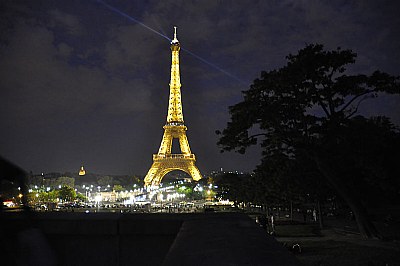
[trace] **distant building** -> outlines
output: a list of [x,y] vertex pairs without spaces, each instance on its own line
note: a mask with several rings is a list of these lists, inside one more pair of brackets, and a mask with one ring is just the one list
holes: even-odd
[[79,172],[79,176],[84,176],[86,173],[85,169],[84,171],[84,166],[82,165]]

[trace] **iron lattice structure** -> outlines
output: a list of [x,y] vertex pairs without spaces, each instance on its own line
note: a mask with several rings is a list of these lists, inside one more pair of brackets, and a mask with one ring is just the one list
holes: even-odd
[[[199,170],[195,164],[195,155],[191,153],[189,143],[186,134],[187,127],[184,124],[181,97],[181,89],[179,65],[179,58],[180,44],[177,38],[175,26],[174,38],[171,43],[172,58],[169,103],[167,121],[164,127],[164,133],[158,153],[153,155],[153,163],[144,180],[146,186],[150,186],[159,185],[163,177],[168,173],[174,170],[180,170],[187,173],[196,181],[200,180],[202,177]],[[171,154],[173,139],[178,139],[181,152],[180,154]]]

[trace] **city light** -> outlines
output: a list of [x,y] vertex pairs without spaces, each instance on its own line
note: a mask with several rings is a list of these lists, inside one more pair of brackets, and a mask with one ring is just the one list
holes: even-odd
[[98,204],[98,202],[102,201],[102,196],[101,195],[97,195],[95,196],[95,200]]

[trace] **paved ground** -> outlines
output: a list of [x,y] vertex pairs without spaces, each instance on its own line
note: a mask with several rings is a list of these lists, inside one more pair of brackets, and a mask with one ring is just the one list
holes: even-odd
[[226,265],[274,265],[278,266],[299,265],[293,254],[289,252],[280,244],[252,221],[248,216],[241,214],[232,214],[218,214],[210,216],[205,219],[201,217],[186,220],[183,224],[179,232],[164,261],[163,265],[197,265],[201,266]]
[[157,214],[79,213],[40,213],[29,217],[21,213],[14,213],[0,216],[0,265],[98,265],[227,265],[298,265],[296,258],[273,238],[269,236],[246,215],[238,213],[169,214]]

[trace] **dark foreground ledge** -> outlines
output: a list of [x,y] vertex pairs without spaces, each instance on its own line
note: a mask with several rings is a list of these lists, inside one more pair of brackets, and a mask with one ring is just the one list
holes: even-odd
[[99,265],[241,265],[299,265],[294,256],[280,245],[276,240],[268,235],[246,215],[237,213],[177,214],[126,214],[104,213],[38,213],[31,216],[18,213],[2,213],[1,218],[0,241],[1,265]]

